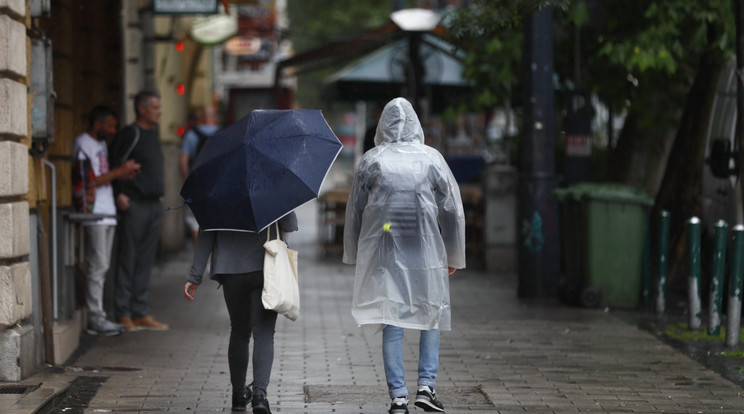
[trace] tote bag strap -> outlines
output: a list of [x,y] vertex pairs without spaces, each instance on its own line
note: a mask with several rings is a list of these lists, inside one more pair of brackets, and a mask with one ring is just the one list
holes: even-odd
[[[278,221],[276,221],[275,224],[277,237],[276,238],[280,240],[281,240],[279,228],[278,223]],[[271,226],[269,226],[267,230],[267,242],[270,241]]]

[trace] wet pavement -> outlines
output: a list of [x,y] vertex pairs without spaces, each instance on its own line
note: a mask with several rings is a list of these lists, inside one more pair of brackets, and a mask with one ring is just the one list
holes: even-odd
[[[516,296],[516,276],[469,269],[457,272],[451,279],[453,331],[442,333],[438,393],[448,413],[476,412],[489,413],[574,413],[595,412],[744,413],[743,388],[660,339],[651,331],[639,329],[635,313],[568,307],[555,302],[519,300]],[[117,413],[208,413],[229,411],[230,389],[227,360],[229,321],[218,284],[208,280],[199,288],[195,302],[185,303],[181,293],[190,265],[190,249],[161,262],[151,281],[151,313],[171,326],[168,332],[138,331],[115,337],[86,338],[86,344],[69,365],[40,373],[22,382],[42,386],[29,395],[37,400],[4,405],[0,397],[0,411],[11,414],[42,412]],[[381,353],[381,333],[357,327],[350,314],[353,267],[341,264],[338,257],[322,259],[317,256],[315,204],[310,203],[299,210],[301,230],[289,243],[300,251],[302,306],[300,318],[294,323],[280,316],[277,324],[274,367],[268,394],[274,413],[385,413],[389,406]],[[404,353],[409,391],[415,394],[417,335],[407,330]],[[64,389],[74,390],[76,386],[90,398],[74,407],[74,398],[63,402]],[[423,412],[410,404],[411,413]],[[35,393],[47,388],[45,396]]]

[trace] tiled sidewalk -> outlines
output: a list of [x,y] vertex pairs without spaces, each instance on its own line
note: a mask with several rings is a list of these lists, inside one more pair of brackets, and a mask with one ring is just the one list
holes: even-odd
[[[744,413],[742,389],[627,322],[612,311],[577,309],[556,304],[517,300],[515,275],[496,275],[474,270],[458,271],[451,280],[453,316],[453,331],[442,334],[440,372],[437,389],[448,413],[476,412],[489,413],[572,413],[597,412]],[[196,302],[186,304],[181,294],[190,263],[188,251],[164,263],[152,280],[151,301],[154,315],[171,325],[169,332],[134,332],[117,337],[101,338],[63,374],[39,374],[24,383],[60,384],[79,376],[108,376],[85,413],[209,413],[229,411],[230,391],[227,358],[229,322],[221,294],[210,280],[198,289]],[[381,333],[357,327],[350,314],[353,268],[335,259],[324,261],[316,259],[310,237],[301,234],[296,238],[301,255],[302,315],[295,323],[280,316],[277,326],[274,368],[268,397],[274,413],[385,413],[389,406],[381,355]],[[410,391],[415,394],[417,337],[413,331],[407,331],[405,346],[406,371]],[[19,408],[11,414],[32,413],[32,408]],[[422,412],[410,404],[411,413]]]

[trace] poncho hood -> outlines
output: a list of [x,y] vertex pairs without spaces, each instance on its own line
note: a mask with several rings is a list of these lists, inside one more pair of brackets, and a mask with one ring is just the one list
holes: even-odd
[[378,124],[374,141],[376,146],[384,143],[411,142],[424,143],[424,135],[423,130],[417,115],[410,102],[403,98],[399,97],[392,100],[385,106],[382,113]]

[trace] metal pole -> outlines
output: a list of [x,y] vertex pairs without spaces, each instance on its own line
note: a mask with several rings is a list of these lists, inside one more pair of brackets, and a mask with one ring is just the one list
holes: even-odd
[[140,18],[142,34],[142,74],[144,78],[144,88],[147,90],[157,90],[156,68],[155,55],[155,48],[156,44],[155,39],[154,18],[152,8],[140,9]]
[[408,36],[409,46],[408,50],[410,66],[410,71],[406,71],[409,77],[407,80],[408,89],[407,94],[411,102],[419,116],[423,116],[421,99],[424,95],[423,90],[425,71],[420,52],[421,46],[421,33],[417,32],[410,32]]
[[47,160],[42,161],[51,171],[51,200],[50,223],[50,230],[52,250],[51,264],[52,284],[53,315],[55,320],[59,318],[59,305],[58,301],[59,297],[58,263],[57,254],[57,205],[56,201],[57,197],[56,190],[56,170],[54,164]]
[[732,253],[729,282],[728,312],[726,336],[726,345],[733,347],[738,344],[740,331],[742,302],[742,284],[744,268],[744,225],[738,224],[733,229]]
[[737,216],[737,222],[741,222],[744,205],[744,200],[741,198],[744,193],[741,186],[744,186],[744,178],[742,175],[744,171],[744,145],[741,144],[744,139],[744,0],[734,0],[735,39],[736,61],[736,78],[737,91],[736,100],[737,104],[736,109],[736,117],[734,146],[737,156],[737,180],[736,184],[738,197],[736,197],[735,201]]
[[727,222],[720,220],[715,223],[714,246],[710,292],[709,301],[709,319],[708,334],[718,336],[720,332],[721,317],[720,315],[722,306],[724,274],[726,259],[726,248]]
[[660,222],[658,246],[658,258],[657,281],[657,298],[656,309],[658,314],[663,314],[665,310],[667,283],[668,259],[670,224],[671,219],[669,211],[663,209],[660,213]]
[[700,222],[699,218],[693,216],[688,222],[688,255],[689,265],[688,290],[689,312],[689,328],[693,330],[698,330],[701,325],[701,309],[700,286],[701,265]]
[[38,226],[37,230],[39,254],[39,273],[41,300],[41,309],[43,338],[44,360],[49,364],[54,364],[54,319],[55,321],[52,287],[52,280],[50,272],[49,245],[49,237],[45,229],[38,211],[37,212],[37,218]]
[[646,214],[645,221],[644,242],[642,260],[642,302],[644,307],[647,308],[651,305],[652,297],[652,272],[651,241],[651,235],[650,214]]
[[520,171],[520,197],[519,272],[518,293],[519,297],[555,297],[558,291],[559,279],[559,256],[558,207],[553,192],[557,185],[555,173],[555,116],[554,112],[552,8],[547,7],[525,18],[525,49],[524,100],[525,104],[522,153]]

